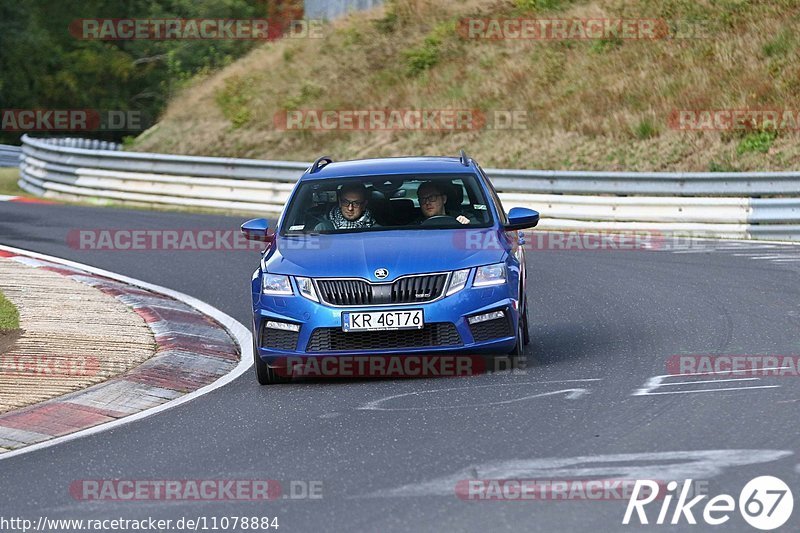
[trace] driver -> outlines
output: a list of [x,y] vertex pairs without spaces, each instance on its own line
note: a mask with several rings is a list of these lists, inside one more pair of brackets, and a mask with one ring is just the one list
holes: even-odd
[[361,183],[354,182],[344,184],[338,192],[338,205],[331,208],[324,221],[315,226],[315,231],[334,229],[348,229],[369,228],[377,225],[371,213],[367,208],[368,200],[366,187]]
[[[421,223],[430,218],[436,216],[449,216],[445,210],[445,206],[447,199],[444,189],[441,185],[433,181],[427,181],[420,185],[417,192],[420,207],[422,215],[416,221],[416,223]],[[462,214],[454,218],[461,224],[469,224],[470,220]]]

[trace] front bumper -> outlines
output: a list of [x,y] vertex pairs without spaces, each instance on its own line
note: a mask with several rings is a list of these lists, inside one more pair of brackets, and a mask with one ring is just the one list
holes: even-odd
[[[296,295],[286,296],[254,295],[255,300],[253,330],[259,357],[270,366],[278,366],[280,358],[300,355],[306,357],[378,354],[397,355],[410,354],[504,354],[513,349],[516,341],[516,325],[519,317],[518,300],[511,294],[507,284],[490,287],[469,287],[455,294],[431,303],[373,307],[367,306],[333,307],[321,304]],[[403,330],[365,335],[359,332],[342,333],[341,312],[349,312],[404,309],[423,309],[427,333],[414,330]],[[497,319],[494,323],[468,324],[468,317],[499,310],[504,312],[504,319]],[[300,327],[298,332],[263,327],[269,321],[291,324]]]

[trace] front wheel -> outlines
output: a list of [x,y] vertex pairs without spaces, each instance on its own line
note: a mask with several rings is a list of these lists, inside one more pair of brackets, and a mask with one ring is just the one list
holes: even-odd
[[258,355],[258,351],[254,338],[253,346],[254,364],[257,380],[260,385],[266,385],[283,383],[287,383],[291,380],[288,377],[279,375],[276,370],[269,367]]
[[528,314],[527,296],[525,296],[523,302],[522,312],[520,315],[518,322],[516,336],[516,343],[514,349],[508,354],[514,357],[519,357],[524,355],[524,346],[530,345],[530,340]]
[[519,357],[524,355],[525,334],[523,328],[524,319],[521,316],[517,323],[516,341],[515,345],[509,355],[513,357]]
[[524,301],[523,318],[523,345],[528,346],[531,340],[530,337],[529,325],[528,314],[528,309],[527,298],[526,296]]

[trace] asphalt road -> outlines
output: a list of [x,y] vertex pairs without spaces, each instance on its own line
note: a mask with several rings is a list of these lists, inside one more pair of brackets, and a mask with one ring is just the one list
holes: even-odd
[[[653,529],[657,526],[622,526],[627,501],[464,501],[454,494],[458,480],[519,478],[545,480],[604,478],[699,480],[712,496],[725,493],[737,499],[745,483],[758,475],[780,476],[800,497],[800,378],[784,376],[737,381],[657,376],[668,374],[667,361],[675,354],[800,354],[800,248],[787,246],[761,247],[745,243],[678,251],[531,251],[528,255],[532,335],[527,372],[491,374],[467,378],[304,383],[260,388],[251,373],[216,391],[180,407],[113,430],[0,462],[0,517],[168,519],[234,516],[278,516],[281,531],[609,531]],[[0,242],[77,261],[185,292],[249,324],[249,279],[258,262],[258,252],[142,251],[91,252],[69,247],[66,236],[72,229],[236,229],[243,218],[68,206],[1,203]],[[69,484],[84,479],[172,480],[203,479],[266,479],[322,482],[323,498],[266,502],[80,501],[69,495]],[[753,531],[736,510],[718,531]],[[708,529],[682,521],[676,526],[660,526],[659,531]],[[784,531],[798,530],[800,509],[796,509]],[[650,522],[655,521],[661,503],[646,507]],[[59,294],[52,294],[52,312],[57,315]],[[694,510],[701,525],[704,500]]]

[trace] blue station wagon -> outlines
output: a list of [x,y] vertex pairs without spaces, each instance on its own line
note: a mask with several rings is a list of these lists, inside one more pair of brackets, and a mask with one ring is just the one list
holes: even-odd
[[514,208],[506,213],[495,190],[481,167],[462,151],[460,157],[402,157],[336,162],[322,156],[299,178],[274,229],[265,219],[250,220],[240,227],[247,238],[266,242],[263,257],[252,278],[253,329],[255,368],[258,381],[264,385],[288,380],[280,365],[289,357],[311,357],[432,354],[521,355],[529,340],[525,261],[521,229],[536,227],[540,215],[532,209]]

